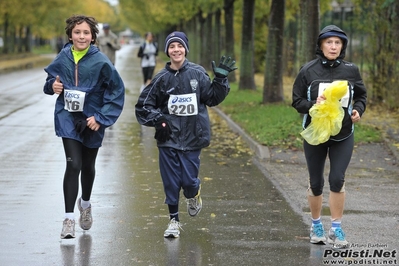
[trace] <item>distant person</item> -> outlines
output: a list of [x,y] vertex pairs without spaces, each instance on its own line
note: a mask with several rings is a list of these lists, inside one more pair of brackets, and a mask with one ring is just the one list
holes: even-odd
[[104,23],[102,29],[104,30],[97,36],[98,46],[101,52],[105,54],[114,65],[115,65],[116,51],[120,49],[121,47],[118,41],[118,39],[117,35],[112,32],[110,28],[110,24]]
[[211,132],[207,106],[215,106],[221,103],[229,93],[230,89],[227,77],[229,73],[235,70],[235,61],[230,58],[222,57],[220,64],[216,67],[214,61],[212,64],[215,77],[212,81],[204,68],[189,61],[185,58],[189,50],[189,41],[184,32],[173,32],[166,37],[165,44],[165,53],[170,59],[162,70],[155,75],[150,84],[146,86],[139,96],[136,106],[136,118],[140,124],[151,127],[155,127],[155,137],[159,152],[159,167],[166,197],[165,202],[168,206],[169,214],[169,221],[168,226],[164,233],[164,237],[179,237],[180,233],[179,204],[180,192],[183,188],[183,194],[187,200],[187,211],[190,216],[196,216],[202,208],[202,200],[200,196],[200,183],[199,174],[201,149],[210,145]]
[[[345,173],[350,162],[354,146],[354,123],[358,123],[366,109],[367,92],[361,76],[358,67],[350,62],[344,61],[345,54],[348,42],[348,38],[345,32],[335,25],[330,25],[322,29],[318,37],[316,53],[317,58],[307,63],[302,67],[293,84],[292,105],[299,113],[304,114],[303,126],[305,130],[310,124],[313,118],[308,113],[313,106],[322,104],[327,99],[323,93],[325,88],[334,81],[340,80],[347,81],[348,85],[346,94],[340,101],[338,106],[342,106],[344,113],[342,121],[342,126],[338,134],[330,137],[326,142],[313,145],[304,140],[303,144],[309,175],[309,185],[307,193],[311,214],[310,242],[315,244],[328,242],[335,248],[347,248],[349,244],[341,225],[343,215],[345,199]],[[329,204],[331,215],[331,228],[328,232],[327,237],[321,219],[321,215],[323,199],[324,169],[327,156],[330,162],[330,170],[328,178],[330,191],[329,196]]]
[[[77,205],[80,212],[79,225],[84,230],[89,230],[93,224],[92,213],[92,207],[90,201],[95,175],[95,164],[98,151],[103,141],[105,129],[115,123],[122,111],[124,100],[125,87],[122,80],[115,68],[104,54],[99,52],[98,48],[94,45],[98,31],[96,19],[82,15],[71,16],[66,21],[66,31],[69,41],[50,65],[44,68],[48,75],[43,90],[45,94],[51,95],[58,94],[55,106],[54,119],[55,132],[57,136],[61,137],[65,153],[66,167],[64,175],[63,186],[65,213],[61,234],[61,238],[75,238],[75,222],[74,207],[77,200]],[[79,188],[79,175],[81,187],[81,197],[77,199]]]
[[158,54],[158,45],[154,40],[153,34],[151,32],[147,32],[145,35],[145,40],[140,46],[138,53],[138,57],[141,58],[141,64],[143,76],[143,81],[144,86],[147,86],[151,81],[156,65],[156,57]]

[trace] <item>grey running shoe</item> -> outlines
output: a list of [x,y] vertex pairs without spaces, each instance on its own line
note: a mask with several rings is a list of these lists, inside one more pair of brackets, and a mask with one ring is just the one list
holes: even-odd
[[84,210],[81,206],[81,198],[79,198],[77,202],[77,205],[80,212],[80,216],[79,221],[80,227],[84,230],[88,230],[91,228],[93,221],[91,211],[91,206],[85,209]]
[[345,249],[349,247],[349,243],[345,238],[345,234],[341,228],[336,228],[335,230],[331,229],[329,230],[328,237],[328,243],[332,245],[333,248],[340,249]]
[[193,198],[187,199],[187,210],[189,215],[191,216],[195,216],[201,211],[202,207],[202,200],[200,196],[200,190],[199,190],[197,195]]
[[75,221],[67,218],[63,221],[63,226],[61,234],[61,238],[64,239],[75,238]]
[[181,224],[173,218],[169,221],[168,228],[165,230],[164,235],[165,238],[178,238],[180,234]]
[[312,225],[310,231],[310,243],[317,244],[325,244],[326,240],[327,240],[325,234],[324,228],[322,224],[320,223],[320,224]]

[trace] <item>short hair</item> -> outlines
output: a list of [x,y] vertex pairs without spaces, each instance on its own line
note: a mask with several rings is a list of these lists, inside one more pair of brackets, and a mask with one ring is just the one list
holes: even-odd
[[85,22],[89,25],[92,36],[92,39],[91,44],[95,44],[96,43],[97,35],[99,32],[98,26],[97,28],[98,23],[94,17],[90,17],[83,15],[74,15],[72,16],[66,20],[66,25],[65,30],[71,44],[72,42],[69,38],[72,38],[72,31],[75,26],[84,22]]

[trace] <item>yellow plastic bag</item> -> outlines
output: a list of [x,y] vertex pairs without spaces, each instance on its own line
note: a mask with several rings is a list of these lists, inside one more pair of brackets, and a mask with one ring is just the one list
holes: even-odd
[[324,90],[323,95],[325,96],[326,100],[318,104],[313,105],[309,111],[309,114],[312,118],[311,122],[307,128],[301,132],[301,136],[311,145],[317,145],[326,142],[330,137],[338,134],[341,129],[344,115],[344,111],[339,101],[347,92],[348,88],[347,81],[334,81]]

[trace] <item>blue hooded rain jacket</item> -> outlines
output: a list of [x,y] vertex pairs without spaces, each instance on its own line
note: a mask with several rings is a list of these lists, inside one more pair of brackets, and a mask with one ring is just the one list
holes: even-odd
[[[115,123],[121,114],[124,104],[125,90],[123,82],[116,69],[106,56],[100,52],[96,46],[91,45],[87,53],[75,64],[71,48],[72,44],[66,44],[51,64],[44,69],[48,75],[43,90],[45,94],[53,95],[54,93],[52,86],[58,74],[65,89],[58,97],[55,104],[54,121],[55,131],[57,136],[77,140],[87,147],[92,148],[97,148],[101,146],[104,135],[105,129]],[[65,90],[76,90],[80,91],[85,93],[84,107],[82,112],[70,112],[65,109],[64,94]],[[99,131],[92,131],[87,127],[82,134],[76,131],[74,123],[75,119],[85,119],[90,116],[94,116],[96,121],[101,125]]]

